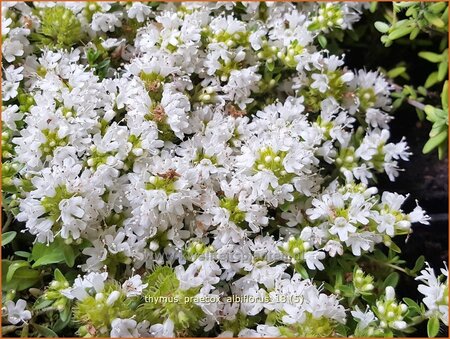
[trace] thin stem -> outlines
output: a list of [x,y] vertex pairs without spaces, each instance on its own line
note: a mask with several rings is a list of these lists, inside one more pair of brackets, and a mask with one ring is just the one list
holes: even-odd
[[425,105],[422,103],[412,99],[408,98],[407,101],[410,105],[417,108],[421,110],[424,110],[425,109]]
[[406,275],[414,277],[416,275],[411,274],[408,270],[394,264],[389,263],[377,260],[368,256],[365,256],[367,259],[380,265],[392,268],[401,272],[405,273]]
[[380,263],[386,266],[390,267],[394,269],[402,272],[410,276],[414,276],[412,275],[411,274],[411,273],[406,270],[405,269],[393,264],[381,262]]
[[2,228],[2,233],[6,232],[8,229],[10,225],[13,220],[13,215],[10,213],[6,211],[5,212],[6,216],[7,214],[7,219],[5,223]]
[[[425,106],[424,104],[416,100],[409,98],[405,101],[407,101],[407,103],[416,108],[421,109],[419,110],[424,110]],[[399,93],[400,92],[403,90],[403,87],[399,85],[392,82],[389,83],[393,86],[393,87],[395,91]],[[432,93],[428,92],[427,91],[427,96],[431,96]]]

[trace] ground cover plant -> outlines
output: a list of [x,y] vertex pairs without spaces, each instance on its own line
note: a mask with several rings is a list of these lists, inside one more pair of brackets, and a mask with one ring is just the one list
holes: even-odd
[[[429,337],[444,335],[448,321],[448,270],[445,262],[431,266],[423,255],[406,262],[402,257],[405,239],[414,238],[413,227],[430,227],[430,216],[420,206],[413,196],[393,192],[382,180],[394,182],[412,155],[405,138],[391,138],[392,109],[404,103],[419,109],[437,126],[424,152],[439,148],[439,157],[445,157],[445,131],[448,102],[445,82],[438,69],[433,85],[442,84],[440,103],[428,102],[427,86],[411,90],[393,81],[396,75],[408,80],[404,69],[384,74],[376,69],[349,67],[338,47],[345,45],[350,35],[358,42],[357,24],[377,9],[371,3],[338,3],[202,2],[172,3],[144,2],[2,2],[2,336],[43,337],[234,337],[399,337],[419,335],[422,326]],[[412,19],[429,20],[420,27],[428,35],[428,23],[439,31],[447,27],[447,7],[418,4]],[[406,35],[394,34],[403,27],[397,19],[372,26],[382,33],[379,49]],[[401,281],[408,278],[417,282],[413,290],[401,289]],[[426,59],[434,59],[435,55],[421,54]]]

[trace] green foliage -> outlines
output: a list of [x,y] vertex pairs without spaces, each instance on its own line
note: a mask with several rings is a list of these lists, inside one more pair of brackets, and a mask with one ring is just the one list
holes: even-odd
[[173,268],[165,266],[159,266],[143,280],[149,285],[144,291],[144,303],[140,305],[137,311],[137,318],[139,321],[148,320],[151,324],[162,323],[169,317],[174,323],[176,336],[193,334],[198,327],[198,323],[204,316],[203,312],[200,307],[195,304],[193,298],[199,293],[199,288],[181,289],[179,280],[178,280]]
[[41,18],[41,25],[37,32],[32,34],[31,38],[36,41],[37,46],[42,47],[47,47],[53,49],[68,49],[82,39],[83,35],[80,22],[71,10],[62,6],[56,6],[40,9],[35,13]]
[[438,150],[439,158],[442,159],[447,152],[448,126],[448,83],[447,80],[444,84],[441,95],[441,102],[442,108],[434,107],[430,105],[426,105],[424,110],[426,114],[426,119],[432,123],[432,129],[429,135],[430,138],[423,148],[423,153],[428,153],[437,148]]
[[[423,85],[416,89],[408,85],[398,88],[395,95],[394,108],[398,108],[402,103],[406,101],[415,107],[419,117],[422,121],[425,112],[426,117],[433,125],[428,142],[424,145],[423,152],[428,153],[437,148],[439,159],[443,159],[447,152],[448,126],[447,84],[448,70],[448,3],[444,2],[394,2],[392,11],[388,10],[385,14],[385,21],[378,21],[374,23],[375,28],[382,34],[381,41],[387,47],[392,46],[394,42],[402,43],[401,39],[408,38],[409,42],[420,46],[430,37],[440,37],[440,42],[435,51],[423,50],[418,53],[419,57],[435,65],[435,71],[429,73]],[[441,105],[424,105],[432,96],[432,90],[437,87],[443,89],[441,95]],[[400,76],[409,81],[406,67],[400,65],[386,74],[393,79]]]
[[17,232],[13,231],[9,231],[11,232],[6,232],[2,234],[2,247],[13,241],[17,234]]
[[304,323],[300,324],[296,323],[289,327],[284,326],[279,328],[280,332],[283,337],[297,337],[301,338],[322,337],[328,337],[335,336],[338,334],[336,330],[336,322],[333,322],[331,319],[324,317],[315,318],[311,313],[306,313],[306,319]]
[[54,331],[47,327],[33,323],[32,325],[41,336],[45,338],[57,338],[58,336]]
[[[393,9],[385,14],[388,23],[380,21],[375,22],[375,28],[384,35],[380,38],[387,48],[392,45],[394,41],[408,35],[410,40],[414,40],[421,32],[430,33],[447,33],[448,18],[447,14],[448,10],[446,3],[441,3],[401,2],[393,2]],[[400,13],[404,14],[404,18],[399,20]]]
[[93,296],[89,296],[77,302],[74,307],[74,319],[78,322],[82,324],[78,331],[79,336],[93,335],[99,337],[104,337],[109,336],[111,329],[111,323],[113,319],[120,318],[124,319],[133,316],[134,302],[134,298],[127,298],[125,294],[120,293],[112,303],[109,299],[112,293],[118,294],[121,287],[115,282],[106,282],[103,291]]
[[106,77],[111,62],[109,57],[105,50],[104,50],[99,43],[99,47],[95,48],[90,48],[86,51],[86,55],[89,66],[92,69],[94,69],[94,74],[98,76],[101,80]]
[[4,259],[6,260],[2,260],[2,291],[6,292],[17,291],[21,291],[31,287],[38,283],[41,279],[41,272],[32,268],[29,262],[22,260],[15,260],[13,261]]
[[76,257],[75,251],[71,244],[67,244],[62,238],[58,237],[50,244],[39,243],[35,243],[31,253],[30,260],[34,260],[35,262],[32,266],[33,268],[45,265],[64,262],[70,267],[74,266],[75,255]]
[[436,337],[439,332],[439,326],[440,328],[439,320],[437,317],[433,317],[429,319],[427,325],[427,331],[428,337]]

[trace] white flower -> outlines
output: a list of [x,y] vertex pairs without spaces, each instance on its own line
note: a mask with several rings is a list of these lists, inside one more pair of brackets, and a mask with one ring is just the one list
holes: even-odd
[[341,241],[345,241],[348,239],[348,235],[349,233],[353,233],[356,231],[356,227],[349,222],[343,217],[337,217],[334,221],[334,225],[330,228],[329,232],[332,234],[337,234],[339,237]]
[[151,13],[151,9],[147,6],[143,4],[138,2],[134,2],[131,7],[128,11],[128,16],[131,18],[135,18],[139,22],[144,22],[146,17]]
[[84,271],[96,271],[100,270],[103,266],[103,261],[107,258],[108,252],[103,243],[99,240],[94,240],[92,243],[93,247],[87,247],[83,249],[82,253],[88,256],[84,265],[81,266]]
[[244,109],[247,104],[251,103],[254,99],[249,98],[252,92],[257,89],[257,82],[261,79],[261,75],[257,73],[257,67],[255,66],[249,68],[231,71],[229,79],[227,85],[223,86],[223,90],[226,94],[227,99],[234,102],[238,105],[240,109]]
[[13,62],[16,58],[17,57],[21,56],[24,54],[23,47],[22,43],[20,41],[16,40],[6,39],[2,44],[2,55],[5,59],[5,60],[9,62]]
[[73,197],[69,199],[63,199],[59,204],[59,208],[61,212],[61,218],[63,225],[61,236],[64,238],[69,238],[69,231],[75,240],[80,237],[80,231],[84,230],[86,226],[86,223],[79,219],[84,216],[83,203],[83,197]]
[[128,298],[129,297],[138,296],[142,294],[143,289],[145,289],[148,285],[149,284],[144,284],[143,285],[142,280],[140,275],[136,274],[130,278],[125,281],[122,286],[122,289]]
[[361,250],[366,251],[372,251],[375,244],[381,242],[382,238],[381,236],[368,231],[364,231],[364,232],[352,234],[349,237],[345,242],[347,246],[351,247],[352,253],[356,256],[361,256]]
[[17,129],[17,125],[16,122],[21,120],[24,116],[20,113],[19,108],[17,105],[11,105],[2,110],[2,121],[5,125],[5,126],[14,131],[18,130]]
[[150,335],[157,338],[160,337],[173,337],[175,336],[174,331],[174,324],[172,320],[168,319],[162,324],[156,324],[151,326],[149,330]]
[[79,276],[75,279],[73,286],[63,290],[60,292],[69,299],[74,299],[83,300],[91,294],[101,293],[104,288],[104,283],[108,276],[108,272],[102,273],[97,273],[93,272],[88,274],[83,277]]
[[318,270],[322,270],[325,268],[323,264],[319,261],[324,259],[325,257],[325,253],[321,251],[311,251],[305,253],[304,256],[306,263],[309,269],[315,270],[317,268]]
[[448,269],[442,270],[443,276],[439,277],[436,276],[434,271],[427,262],[427,267],[420,271],[420,275],[414,279],[423,283],[418,286],[418,292],[424,295],[423,302],[428,309],[427,316],[430,317],[437,315],[445,325],[448,325],[448,299],[445,294],[448,293]]
[[161,104],[167,117],[167,122],[176,135],[183,140],[184,133],[188,133],[190,131],[189,128],[188,113],[190,110],[190,103],[188,99],[184,94],[177,91],[174,87],[169,85],[165,85],[164,88]]
[[3,35],[7,35],[8,34],[10,30],[9,26],[11,25],[12,21],[12,19],[10,18],[2,18],[1,22],[2,32]]
[[343,248],[341,243],[337,241],[331,240],[329,240],[323,249],[328,252],[328,254],[332,257],[336,256],[336,254],[341,255],[343,254]]
[[351,311],[351,315],[356,319],[358,320],[358,325],[361,329],[365,329],[366,328],[377,320],[376,316],[374,314],[369,308],[369,306],[368,305],[364,313],[357,304],[354,311]]
[[14,301],[10,300],[6,302],[6,309],[7,319],[11,324],[16,325],[22,322],[26,322],[26,321],[31,319],[31,312],[28,310],[26,310],[27,304],[25,300],[21,299],[20,299],[15,303]]
[[2,89],[3,101],[7,101],[16,97],[18,93],[18,89],[20,84],[20,82],[23,78],[22,72],[24,69],[24,67],[20,67],[16,68],[12,65],[11,65],[3,71],[5,78],[2,82]]
[[95,13],[93,16],[91,25],[93,30],[96,31],[110,32],[114,32],[116,27],[121,27],[122,25],[121,19],[122,13],[118,12],[113,12],[115,13]]
[[380,232],[384,232],[388,235],[390,236],[394,236],[395,230],[395,226],[394,226],[396,222],[395,216],[391,214],[383,214],[385,215],[380,215],[375,218],[378,224],[377,229]]
[[137,322],[135,320],[131,319],[125,319],[115,318],[111,323],[111,331],[110,336],[113,338],[124,338],[139,337],[139,333],[136,327],[137,326]]
[[312,88],[315,88],[319,90],[320,92],[325,93],[328,89],[329,88],[328,81],[328,77],[324,74],[312,74],[312,76],[311,76],[314,81],[311,85]]
[[429,225],[429,220],[431,219],[426,213],[420,206],[416,206],[412,212],[408,214],[408,216],[411,222],[414,223],[418,222],[427,225]]
[[[412,223],[429,223],[429,216],[418,206],[411,211],[400,210],[407,196],[367,187],[376,176],[386,174],[392,181],[400,172],[399,165],[410,156],[406,141],[391,143],[389,127],[392,86],[376,72],[348,71],[343,58],[318,47],[316,35],[336,29],[349,29],[368,5],[329,3],[318,4],[274,3],[162,3],[157,6],[147,3],[62,3],[74,13],[88,42],[53,50],[44,46],[37,50],[35,39],[28,39],[31,32],[40,32],[41,10],[56,4],[36,2],[33,10],[27,3],[2,3],[3,61],[3,139],[6,143],[5,182],[13,184],[20,194],[5,192],[5,199],[18,207],[17,219],[36,242],[47,243],[63,240],[81,248],[78,270],[85,273],[60,292],[74,304],[76,322],[89,327],[90,322],[82,305],[93,298],[113,312],[124,297],[139,300],[150,287],[136,270],[150,274],[156,266],[172,267],[179,283],[178,290],[168,292],[206,296],[245,295],[260,298],[265,302],[221,303],[197,303],[205,315],[190,327],[221,336],[276,337],[309,325],[305,321],[323,320],[336,335],[341,335],[339,324],[346,324],[346,314],[337,294],[323,292],[322,274],[315,275],[314,281],[292,273],[299,264],[308,270],[327,270],[336,256],[345,263],[374,250],[376,244],[389,245],[390,237],[411,232]],[[127,316],[116,314],[96,332],[113,337],[171,337],[182,332],[175,324],[180,316],[165,306],[159,323],[137,322],[134,307]],[[421,272],[419,291],[424,294],[425,316],[445,318],[449,306],[443,299],[449,282],[427,269]],[[350,310],[358,329],[388,328],[401,330],[408,326],[402,317],[389,321],[357,307]],[[22,301],[6,303],[11,323],[30,320],[31,315]],[[226,325],[238,322],[243,314],[261,321],[234,331],[225,331]],[[394,302],[394,290],[387,288],[385,301]],[[290,236],[299,244],[289,248]],[[118,263],[124,267],[118,271],[110,266]],[[281,302],[280,297],[295,297]],[[98,58],[91,60],[96,49]]]

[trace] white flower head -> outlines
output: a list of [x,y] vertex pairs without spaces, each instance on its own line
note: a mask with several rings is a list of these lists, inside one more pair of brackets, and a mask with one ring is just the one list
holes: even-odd
[[31,312],[28,310],[26,310],[27,306],[26,300],[20,299],[16,302],[10,300],[6,302],[6,309],[7,319],[11,324],[16,325],[22,322],[25,322],[31,319]]

